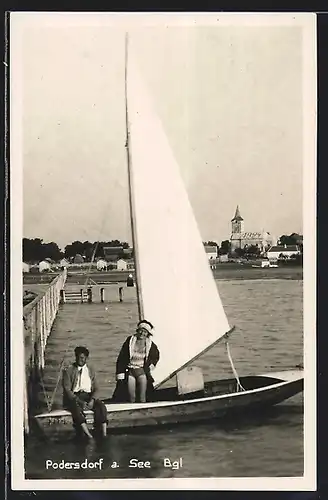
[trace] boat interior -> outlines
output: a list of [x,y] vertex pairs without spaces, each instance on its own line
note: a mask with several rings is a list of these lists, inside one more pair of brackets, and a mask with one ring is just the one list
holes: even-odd
[[[226,379],[213,381],[209,381],[204,383],[202,388],[182,393],[179,392],[179,385],[155,390],[151,401],[155,402],[158,401],[177,401],[222,395],[239,392],[242,390],[238,385],[236,378]],[[247,376],[243,377],[240,377],[240,383],[244,390],[250,390],[269,386],[282,381],[280,379],[272,378],[265,376]],[[110,399],[108,400],[104,400],[104,403],[109,403],[114,402]]]
[[[173,387],[162,389],[155,390],[156,400],[163,401],[194,399],[195,398],[208,397],[233,393],[240,392],[241,390],[235,378],[222,380],[205,382],[202,389],[185,393],[179,394],[178,387]],[[268,377],[252,376],[245,377],[240,377],[240,385],[246,390],[257,389],[266,386],[272,385],[281,381],[281,380],[273,378],[269,379]]]

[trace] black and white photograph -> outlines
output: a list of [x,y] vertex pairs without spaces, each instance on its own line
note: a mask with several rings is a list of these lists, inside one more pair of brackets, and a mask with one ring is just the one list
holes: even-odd
[[316,490],[316,478],[316,15],[309,13],[138,13],[16,12],[10,14],[10,102],[11,288],[11,401],[12,489],[109,489]]

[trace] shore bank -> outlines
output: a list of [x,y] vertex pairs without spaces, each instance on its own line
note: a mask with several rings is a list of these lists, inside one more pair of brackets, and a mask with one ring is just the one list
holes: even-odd
[[[303,280],[303,270],[302,266],[286,266],[275,268],[262,268],[252,267],[235,264],[220,264],[213,272],[214,278],[218,280],[241,280],[264,279],[288,279]],[[114,283],[125,283],[130,272],[134,277],[136,273],[129,271],[93,271],[89,274],[81,271],[68,272],[67,279],[67,283],[73,283],[83,285],[89,277],[89,284]],[[32,290],[33,285],[43,285],[47,288],[47,284],[51,282],[58,273],[48,273],[44,274],[24,274],[23,280],[24,288],[28,288]],[[154,270],[154,280],[156,277],[156,270]]]

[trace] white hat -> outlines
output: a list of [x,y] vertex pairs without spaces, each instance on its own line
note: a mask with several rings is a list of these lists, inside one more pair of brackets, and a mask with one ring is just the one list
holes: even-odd
[[147,334],[153,335],[153,328],[148,322],[144,321],[140,321],[137,326],[137,331],[140,328],[144,329],[149,333]]

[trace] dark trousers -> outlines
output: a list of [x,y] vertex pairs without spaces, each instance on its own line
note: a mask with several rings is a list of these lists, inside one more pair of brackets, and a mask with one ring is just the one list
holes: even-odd
[[[86,423],[86,419],[83,410],[83,403],[87,403],[90,401],[91,397],[90,393],[79,391],[81,392],[75,393],[78,399],[70,402],[69,409],[72,414],[73,421],[74,423],[74,427],[77,427],[84,423]],[[100,399],[95,399],[94,404],[92,410],[94,413],[94,426],[97,427],[102,424],[107,422],[107,411],[104,403]]]

